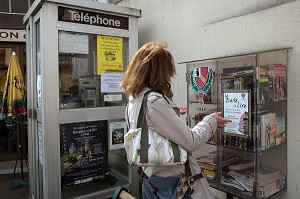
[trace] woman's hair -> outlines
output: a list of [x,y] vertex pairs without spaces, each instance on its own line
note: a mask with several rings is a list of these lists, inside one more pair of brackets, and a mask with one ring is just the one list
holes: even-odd
[[135,97],[144,87],[148,87],[154,90],[161,91],[162,89],[170,80],[176,73],[174,62],[173,58],[171,54],[164,45],[152,42],[148,42],[143,46],[136,52],[128,66],[123,79],[121,83],[120,82],[120,87],[124,89],[127,95]]

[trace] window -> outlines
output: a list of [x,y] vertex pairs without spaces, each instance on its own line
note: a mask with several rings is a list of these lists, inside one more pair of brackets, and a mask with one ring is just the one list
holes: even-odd
[[128,38],[117,37],[102,35],[86,34],[71,32],[59,31],[59,82],[60,104],[60,109],[90,108],[94,107],[115,106],[125,105],[127,99],[118,85],[123,77],[123,72],[125,71],[129,55],[128,54]]

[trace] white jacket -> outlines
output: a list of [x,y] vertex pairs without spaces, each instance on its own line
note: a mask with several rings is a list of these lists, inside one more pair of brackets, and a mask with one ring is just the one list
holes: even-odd
[[[147,120],[148,128],[162,135],[185,149],[189,152],[197,151],[212,135],[212,132],[216,130],[216,119],[212,116],[207,116],[193,128],[189,128],[183,120],[179,117],[170,104],[166,100],[161,94],[155,92],[151,92],[148,97],[147,106]],[[138,116],[143,98],[145,93],[150,88],[146,88],[135,97],[137,98],[130,97],[127,109],[125,115],[130,128],[136,128]],[[171,176],[177,176],[184,173],[184,165],[178,165],[180,166],[162,167],[145,167],[143,168],[148,177],[155,175],[164,177]],[[196,199],[213,199],[215,198],[205,178],[202,178],[195,181],[193,185],[194,192],[192,197]],[[199,174],[201,170],[193,156],[190,156],[189,161],[191,169],[192,175]]]

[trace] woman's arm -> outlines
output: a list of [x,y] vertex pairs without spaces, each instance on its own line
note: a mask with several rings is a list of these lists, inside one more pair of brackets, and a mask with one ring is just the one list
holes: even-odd
[[211,124],[208,119],[200,122],[193,128],[189,128],[186,124],[176,113],[168,103],[162,98],[158,98],[154,100],[148,101],[147,123],[149,128],[178,144],[180,146],[186,149],[187,151],[192,152],[198,149],[207,141],[211,138],[212,132],[216,130],[217,123],[216,119],[212,116],[207,116],[211,122]]

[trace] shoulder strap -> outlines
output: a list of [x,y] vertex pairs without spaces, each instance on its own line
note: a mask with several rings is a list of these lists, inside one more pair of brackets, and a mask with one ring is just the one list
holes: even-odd
[[126,109],[126,113],[127,125],[130,130],[130,124],[128,110],[128,105],[127,103]]
[[148,146],[149,138],[148,127],[146,119],[147,101],[148,95],[154,90],[148,90],[144,95],[140,110],[138,118],[137,127],[138,128],[142,128],[141,134],[140,149],[140,162],[143,163],[147,163],[148,161]]
[[[147,104],[147,100],[148,96],[151,92],[156,92],[153,90],[148,90],[144,95],[144,97],[141,106],[138,118],[137,127],[138,128],[142,128],[140,146],[140,162],[143,163],[147,163],[148,161],[148,152],[149,138],[148,127],[146,119]],[[179,146],[175,143],[169,140],[171,142],[171,146],[173,151],[174,158],[174,162],[179,162],[180,160],[180,155]]]

